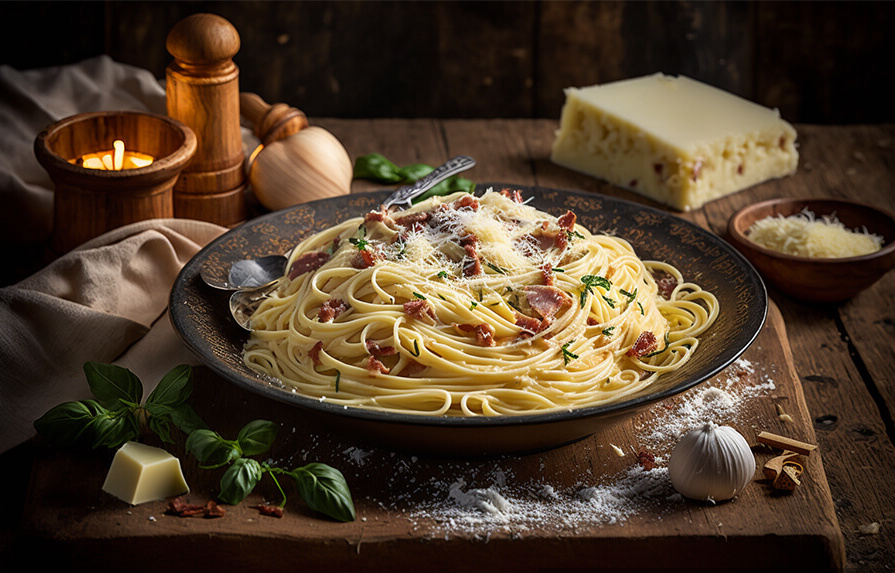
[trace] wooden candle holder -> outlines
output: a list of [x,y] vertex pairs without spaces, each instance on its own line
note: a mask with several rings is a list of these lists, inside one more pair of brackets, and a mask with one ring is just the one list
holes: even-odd
[[[196,151],[196,138],[191,129],[176,120],[160,115],[129,111],[113,111],[82,114],[66,118],[47,127],[36,138],[34,146],[36,158],[48,173],[55,186],[54,205],[54,221],[50,244],[51,250],[60,255],[90,239],[122,225],[146,219],[174,217],[172,188],[179,175]],[[152,156],[155,160],[146,167],[108,171],[83,167],[72,161],[94,152],[111,149],[116,138],[124,141],[127,149]]]
[[240,128],[239,89],[238,84],[239,70],[231,59],[239,50],[240,40],[236,29],[224,18],[211,14],[193,14],[172,27],[166,41],[167,50],[175,58],[166,71],[167,114],[189,126],[195,132],[198,144],[195,156],[176,184],[174,192],[175,216],[203,220],[226,226],[233,226],[245,220],[247,213],[245,197],[246,181],[244,170],[245,157]]

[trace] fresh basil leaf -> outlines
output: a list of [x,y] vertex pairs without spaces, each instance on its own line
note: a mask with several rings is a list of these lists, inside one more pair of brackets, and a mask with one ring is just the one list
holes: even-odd
[[192,392],[192,368],[187,365],[178,365],[170,371],[161,379],[156,387],[147,399],[147,404],[153,403],[171,406],[177,406],[185,402]]
[[380,154],[375,153],[357,157],[354,168],[354,178],[368,180],[380,183],[400,183],[402,179],[398,166]]
[[150,430],[160,437],[163,442],[168,443],[174,443],[171,434],[171,407],[158,404],[147,403],[145,407],[150,416],[148,422]]
[[96,412],[90,408],[88,403],[73,401],[59,404],[48,411],[33,423],[38,434],[52,444],[63,448],[78,445],[92,445],[92,437],[88,437],[85,444],[84,434],[90,427]]
[[221,478],[219,498],[226,503],[236,505],[243,501],[254,488],[262,476],[262,468],[258,462],[249,458],[240,458],[229,467]]
[[210,430],[201,429],[191,432],[187,439],[185,447],[204,467],[218,467],[239,458],[241,454],[237,445],[233,441],[224,440],[220,435]]
[[127,405],[121,402],[140,403],[142,399],[143,387],[137,376],[127,369],[119,366],[94,362],[86,362],[83,367],[87,380],[92,392],[102,406],[112,410],[126,409]]
[[94,449],[104,448],[116,448],[129,441],[139,439],[139,426],[135,417],[129,412],[119,412],[105,411],[97,414],[91,423],[89,431],[92,435]]
[[399,173],[402,179],[400,183],[413,183],[432,172],[435,169],[429,165],[416,163],[418,164],[409,164],[399,169]]
[[240,431],[237,437],[237,442],[242,451],[243,455],[249,456],[264,453],[270,448],[277,435],[278,427],[274,422],[263,420],[255,420],[245,425]]
[[436,185],[429,190],[413,200],[413,204],[422,201],[434,196],[442,196],[449,195],[455,192],[462,191],[472,193],[475,189],[475,183],[470,180],[454,175]]
[[207,424],[200,418],[191,405],[186,402],[175,407],[171,408],[171,419],[175,426],[179,428],[184,434],[189,435],[194,431],[200,429],[208,429]]
[[320,463],[312,463],[305,466],[297,468],[291,472],[296,481],[298,491],[306,503],[311,509],[343,522],[355,520],[355,509],[347,483],[342,473],[333,467]]

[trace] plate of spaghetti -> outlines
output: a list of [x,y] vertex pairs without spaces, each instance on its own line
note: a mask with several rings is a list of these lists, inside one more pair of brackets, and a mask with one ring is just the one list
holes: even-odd
[[[170,316],[176,331],[210,369],[243,388],[296,406],[323,422],[388,447],[425,453],[474,456],[535,451],[576,441],[714,376],[741,355],[757,336],[767,314],[767,296],[759,275],[738,252],[715,235],[669,213],[621,200],[581,192],[493,184],[480,186],[476,193],[431,198],[399,212],[379,208],[387,193],[364,193],[309,203],[259,217],[221,236],[185,265],[171,292]],[[249,333],[238,326],[229,313],[227,295],[206,286],[198,276],[204,265],[227,267],[238,259],[289,252],[283,278],[252,314]]]

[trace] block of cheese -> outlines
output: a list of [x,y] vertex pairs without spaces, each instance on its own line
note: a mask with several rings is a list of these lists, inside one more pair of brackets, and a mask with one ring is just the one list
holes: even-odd
[[777,110],[764,107],[719,89],[685,77],[656,74],[647,76],[583,88],[568,88],[551,156],[554,163],[597,177],[683,211],[699,208],[707,202],[762,182],[795,173],[798,162],[795,128],[781,118]]
[[135,442],[127,442],[116,452],[102,489],[107,492],[132,505],[162,499],[187,493],[189,489],[184,478],[179,460],[165,450]]

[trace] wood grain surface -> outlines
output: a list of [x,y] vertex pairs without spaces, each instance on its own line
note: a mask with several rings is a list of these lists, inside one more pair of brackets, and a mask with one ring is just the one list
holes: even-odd
[[[743,385],[773,379],[775,389],[744,398],[732,423],[754,444],[757,431],[768,430],[820,445],[809,459],[805,482],[791,495],[774,494],[761,480],[753,483],[732,502],[714,506],[670,499],[637,510],[620,523],[606,524],[596,519],[566,531],[553,523],[478,536],[438,517],[432,508],[446,506],[449,483],[462,477],[470,487],[488,487],[499,472],[516,485],[549,484],[563,495],[573,495],[578,487],[612,484],[637,463],[633,456],[615,457],[609,443],[629,452],[649,442],[643,438],[702,386],[619,428],[560,449],[524,457],[493,460],[434,460],[399,452],[308,424],[296,411],[239,391],[199,369],[196,396],[201,414],[226,432],[257,416],[282,422],[284,439],[272,459],[290,462],[324,461],[340,468],[349,480],[357,504],[359,521],[340,525],[311,514],[292,493],[284,519],[262,518],[250,506],[262,497],[251,498],[219,520],[184,519],[163,515],[164,502],[129,508],[97,490],[108,463],[101,457],[81,459],[31,446],[36,457],[25,511],[26,539],[20,546],[89,563],[99,552],[124,559],[124,550],[152,551],[161,538],[168,552],[153,556],[164,564],[190,563],[211,546],[222,561],[243,568],[271,555],[315,567],[340,564],[371,571],[387,564],[411,569],[422,560],[438,569],[509,564],[524,571],[550,567],[693,565],[724,562],[762,567],[811,566],[820,569],[886,570],[893,562],[892,524],[895,502],[886,494],[895,461],[892,421],[895,335],[892,299],[895,277],[892,273],[850,302],[835,306],[806,305],[773,290],[768,324],[744,357],[756,370],[743,376]],[[398,163],[423,162],[435,164],[461,152],[474,156],[479,164],[467,174],[474,180],[589,190],[657,206],[629,192],[550,164],[548,156],[557,122],[548,120],[353,120],[309,118],[338,136],[353,158],[378,151]],[[892,149],[895,126],[824,127],[798,124],[801,158],[798,174],[749,189],[682,216],[723,235],[729,215],[739,206],[776,196],[857,198],[894,208]],[[216,475],[198,470],[185,455],[185,470],[197,500],[213,498]],[[649,445],[660,457],[673,444],[671,433],[667,442]],[[739,373],[729,368],[710,384],[724,384]],[[880,523],[878,534],[861,533],[863,526]],[[772,453],[756,447],[756,458],[761,464]],[[379,188],[371,183],[355,182],[354,191]],[[793,425],[779,420],[781,410],[793,416]],[[257,495],[277,497],[268,484]]]
[[[733,501],[715,504],[686,501],[675,494],[661,469],[655,469],[657,490],[633,494],[617,487],[630,482],[629,471],[641,471],[635,452],[645,450],[656,456],[662,468],[676,440],[678,421],[711,387],[737,400],[737,406],[710,414],[715,421],[736,427],[747,438],[760,465],[779,453],[756,442],[759,431],[769,431],[811,443],[816,441],[778,309],[772,305],[766,327],[742,359],[707,384],[659,404],[625,424],[564,447],[536,454],[481,460],[428,458],[424,452],[400,452],[310,421],[296,409],[235,388],[204,368],[198,369],[192,401],[201,417],[225,436],[235,436],[242,424],[261,416],[281,425],[280,436],[269,460],[289,468],[313,461],[325,462],[341,470],[351,486],[359,518],[354,523],[337,523],[308,511],[288,484],[284,486],[290,498],[283,518],[262,517],[252,506],[279,500],[276,488],[267,480],[248,499],[219,519],[181,518],[165,514],[166,500],[131,507],[99,491],[112,454],[75,456],[39,446],[25,511],[26,547],[50,561],[77,563],[77,570],[114,570],[126,566],[133,571],[199,567],[213,554],[221,571],[251,570],[262,562],[299,563],[309,571],[333,567],[378,571],[386,563],[397,570],[484,571],[500,565],[519,571],[598,565],[602,567],[697,567],[707,563],[729,562],[748,567],[808,567],[815,571],[834,570],[843,566],[844,548],[819,451],[808,456],[801,486],[789,495],[773,489],[758,470],[755,480]],[[505,521],[484,518],[479,510],[451,511],[450,486],[462,479],[468,489],[497,486],[511,504],[522,505],[508,492],[523,491],[522,500],[540,500],[541,516],[508,512]],[[221,471],[202,470],[178,443],[171,450],[180,457],[192,490],[187,499],[200,505],[214,498]],[[614,509],[612,497],[599,512],[576,496],[586,487],[607,488],[627,499],[624,513]],[[778,406],[793,418],[793,423],[780,420]],[[537,497],[549,485],[555,498]],[[134,561],[134,555],[152,555],[152,559]]]
[[257,93],[269,101],[285,102],[318,117],[557,118],[563,101],[562,90],[660,71],[692,77],[782,111],[784,119],[801,123],[868,123],[894,120],[887,89],[893,82],[890,33],[895,23],[895,4],[888,2],[696,2],[681,0],[640,2],[384,1],[379,0],[272,2],[167,0],[150,2],[4,2],[0,30],[0,59],[18,70],[65,64],[102,54],[163,76],[171,58],[164,48],[166,34],[180,19],[197,12],[220,14],[235,25],[243,41],[235,60],[241,71],[240,89]]

